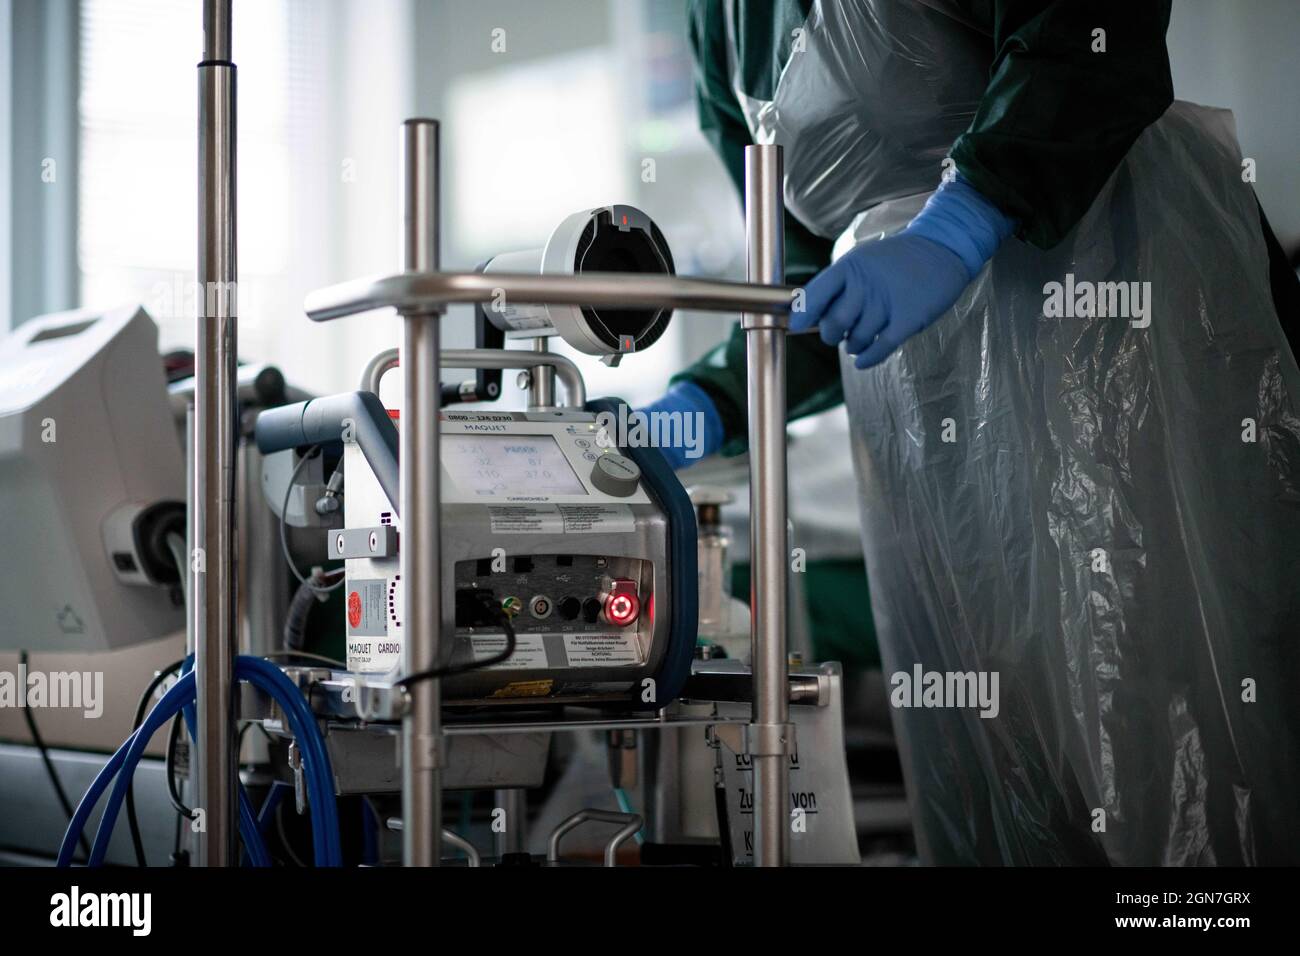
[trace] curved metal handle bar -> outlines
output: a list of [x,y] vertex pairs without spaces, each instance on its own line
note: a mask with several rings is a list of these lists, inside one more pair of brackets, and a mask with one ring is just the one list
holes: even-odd
[[400,348],[391,348],[378,353],[372,357],[363,370],[360,381],[359,388],[378,395],[380,390],[380,384],[384,375],[389,371],[399,366]]
[[[440,365],[445,368],[479,368],[528,369],[544,366],[553,367],[565,388],[567,407],[582,409],[586,403],[585,382],[579,368],[566,356],[547,352],[542,353],[511,349],[441,349],[440,354]],[[379,353],[368,362],[361,376],[361,388],[378,394],[383,375],[399,364],[399,349],[393,348]]]
[[[481,856],[478,850],[469,840],[447,827],[442,827],[441,832],[441,842],[454,847],[466,855],[468,866],[472,868],[481,867]],[[399,817],[390,817],[385,821],[385,825],[388,830],[396,832],[403,832],[403,820]]]
[[559,861],[559,841],[567,833],[586,822],[596,822],[614,824],[624,824],[607,843],[604,850],[604,867],[614,867],[618,847],[641,829],[643,821],[640,815],[632,813],[623,813],[588,808],[580,810],[560,823],[551,833],[548,843],[548,862],[554,863]]
[[629,308],[677,308],[716,312],[737,312],[778,315],[789,313],[795,288],[716,280],[632,273],[588,273],[577,275],[536,275],[532,274],[431,272],[399,274],[353,280],[308,293],[303,306],[309,318],[321,322],[372,310],[392,307],[402,314],[440,313],[447,304],[490,302],[502,297],[509,301],[534,304]]
[[567,406],[580,409],[584,407],[587,401],[585,383],[580,370],[573,361],[562,355],[546,352],[534,352],[517,349],[444,349],[439,353],[442,367],[459,368],[478,368],[527,369],[545,366],[552,366],[565,388]]
[[476,847],[467,839],[447,827],[443,827],[441,832],[442,842],[460,850],[466,855],[468,866],[474,868],[481,866],[481,857]]

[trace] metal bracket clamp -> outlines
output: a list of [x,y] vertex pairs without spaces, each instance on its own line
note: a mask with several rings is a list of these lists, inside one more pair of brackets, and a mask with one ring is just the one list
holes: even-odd
[[794,751],[795,727],[794,723],[783,723],[779,724],[746,724],[746,752],[752,757],[788,755]]
[[345,679],[344,683],[349,685],[345,690],[345,694],[351,692],[356,717],[363,722],[399,720],[409,712],[410,702],[409,694],[385,694],[385,688],[358,683],[350,677]]
[[[750,313],[746,312],[742,314],[740,323],[743,330],[774,329],[789,330],[789,313],[773,314]],[[796,294],[801,294],[802,290],[798,290]]]
[[388,558],[396,556],[398,548],[398,538],[396,528],[390,525],[361,528],[331,530],[327,535],[329,559],[340,560],[356,558]]
[[752,329],[780,329],[784,332],[790,332],[790,313],[794,311],[794,307],[798,306],[798,311],[803,311],[803,289],[792,289],[790,293],[790,312],[748,312],[741,312],[740,321],[740,327],[748,332]]
[[780,724],[720,724],[712,726],[709,731],[712,739],[724,745],[733,753],[754,756],[776,756],[793,753],[796,748],[795,723]]

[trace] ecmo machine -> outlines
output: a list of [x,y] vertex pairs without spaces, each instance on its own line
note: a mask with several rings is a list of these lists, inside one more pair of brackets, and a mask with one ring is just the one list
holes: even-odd
[[[538,364],[531,372],[530,408],[523,412],[456,411],[458,399],[500,390],[442,388],[440,476],[442,570],[438,581],[415,584],[439,587],[442,628],[451,643],[443,664],[445,701],[478,703],[605,702],[660,707],[677,697],[691,669],[697,622],[696,528],[691,502],[656,448],[615,448],[616,436],[601,423],[617,418],[615,402],[585,404],[581,377],[566,359],[544,352],[482,349],[442,356],[444,362],[471,367]],[[398,502],[397,428],[376,398],[380,377],[397,359],[386,352],[366,370],[367,390],[263,411],[256,425],[262,453],[341,443],[345,527],[328,532],[329,557],[345,561],[346,650],[349,672],[400,677],[408,590],[398,558],[403,524]],[[484,269],[488,275],[500,261],[576,274],[619,268],[671,275],[672,261],[665,240],[648,216],[631,206],[615,205],[571,215],[556,231],[545,250],[496,257]],[[603,309],[489,304],[477,317],[514,336],[538,339],[557,334],[584,352],[616,357],[649,346],[662,334],[672,316],[669,309]],[[565,401],[557,405],[552,377],[558,370],[565,383]],[[513,648],[498,619],[506,613],[514,633]]]

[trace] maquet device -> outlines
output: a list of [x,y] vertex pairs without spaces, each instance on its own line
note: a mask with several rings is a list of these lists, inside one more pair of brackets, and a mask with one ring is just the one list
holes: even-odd
[[[333,396],[263,412],[257,423],[257,441],[263,453],[342,441],[344,528],[328,531],[329,557],[344,561],[347,665],[354,674],[396,674],[402,661],[404,596],[410,587],[440,587],[445,651],[443,693],[447,702],[506,703],[600,703],[661,707],[676,697],[689,674],[698,626],[696,524],[691,501],[657,448],[619,448],[605,423],[618,417],[618,401],[606,399],[581,407],[537,407],[525,411],[459,410],[453,405],[462,389],[444,387],[440,425],[441,497],[441,581],[412,583],[401,579],[397,427],[372,391]],[[660,232],[643,212],[618,205],[580,213],[565,221],[530,268],[605,268],[620,271],[671,271],[671,256]],[[544,310],[512,305],[515,325],[506,324],[506,336],[557,334],[589,354],[618,355],[651,344],[666,329],[672,310]],[[500,614],[505,613],[515,636],[514,652],[500,660],[509,646]],[[512,271],[523,271],[518,255],[490,260],[487,271],[504,258]],[[479,321],[502,322],[489,308]]]

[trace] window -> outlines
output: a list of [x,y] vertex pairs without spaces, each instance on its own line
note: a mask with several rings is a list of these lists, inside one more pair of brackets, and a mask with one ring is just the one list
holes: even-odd
[[[159,323],[162,348],[192,346],[194,335],[194,277],[197,254],[197,63],[202,51],[200,0],[82,0],[81,26],[79,262],[83,305],[99,307],[141,301]],[[288,310],[300,313],[302,265],[313,256],[313,229],[302,230],[298,212],[310,203],[311,161],[326,125],[323,35],[328,20],[311,0],[264,0],[236,5],[233,41],[237,70],[240,357],[271,357],[277,348],[270,320]]]
[[571,213],[628,196],[631,188],[623,139],[625,130],[616,93],[617,63],[610,49],[600,48],[467,74],[452,81],[448,93],[448,128],[457,132],[448,142],[452,227],[458,251],[476,260],[498,253],[543,246],[553,229]]

